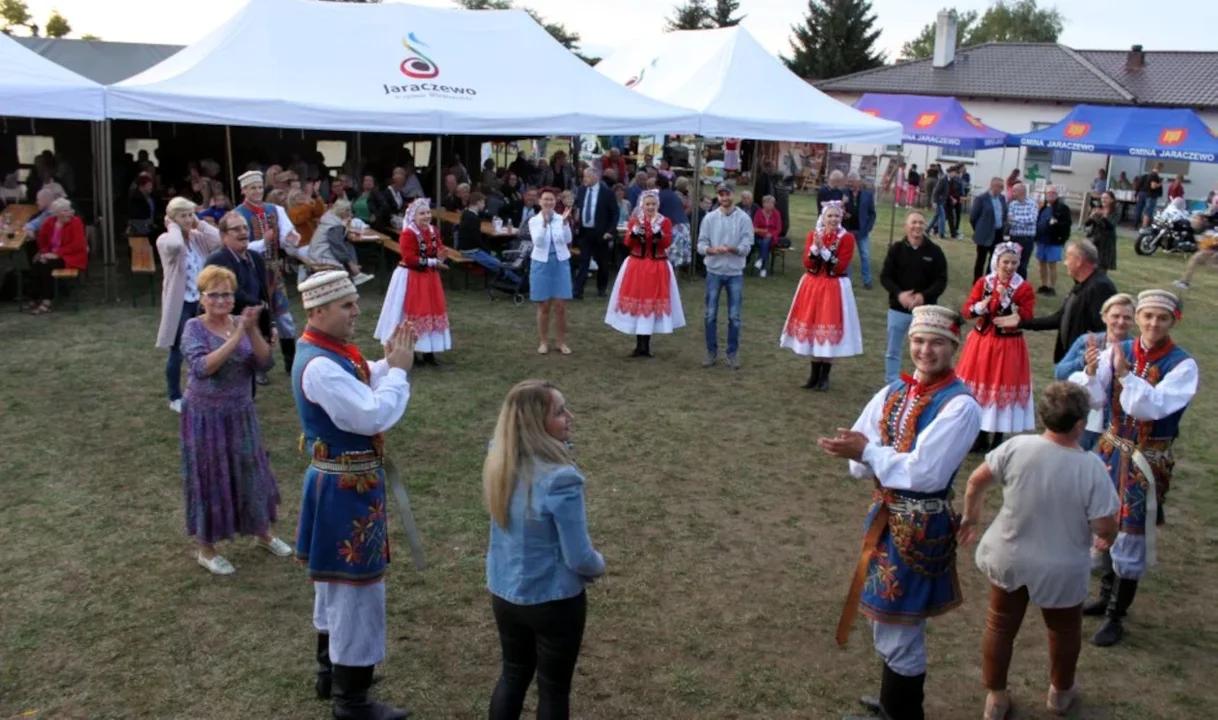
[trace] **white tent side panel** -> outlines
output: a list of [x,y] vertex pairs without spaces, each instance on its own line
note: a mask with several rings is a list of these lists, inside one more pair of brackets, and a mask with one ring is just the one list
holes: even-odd
[[34,53],[7,36],[0,33],[0,115],[52,119],[83,120],[101,120],[105,118],[105,92],[102,86]]

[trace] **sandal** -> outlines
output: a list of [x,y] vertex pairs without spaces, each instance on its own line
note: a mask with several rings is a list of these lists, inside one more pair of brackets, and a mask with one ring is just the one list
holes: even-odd
[[560,345],[559,349],[562,355],[571,355],[572,353],[571,349],[564,343]]
[[538,347],[537,353],[541,355],[546,355],[549,351],[548,345],[543,344]]

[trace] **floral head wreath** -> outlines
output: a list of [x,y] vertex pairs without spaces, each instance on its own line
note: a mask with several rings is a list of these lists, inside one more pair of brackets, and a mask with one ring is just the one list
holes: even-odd
[[994,249],[991,260],[991,272],[997,272],[998,264],[1001,257],[1007,254],[1013,254],[1019,259],[1022,254],[1022,247],[1014,242],[1006,241],[998,244]]
[[404,224],[408,227],[414,225],[415,217],[419,209],[425,206],[430,207],[428,199],[423,197],[417,199],[408,206],[404,216]]

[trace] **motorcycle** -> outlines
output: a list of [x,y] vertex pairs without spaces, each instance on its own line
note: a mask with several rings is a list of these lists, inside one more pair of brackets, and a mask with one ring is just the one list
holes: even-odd
[[1140,229],[1135,241],[1135,251],[1138,255],[1147,256],[1152,255],[1161,248],[1168,252],[1191,254],[1197,250],[1196,233],[1188,213],[1173,205],[1169,205],[1156,215],[1149,225]]

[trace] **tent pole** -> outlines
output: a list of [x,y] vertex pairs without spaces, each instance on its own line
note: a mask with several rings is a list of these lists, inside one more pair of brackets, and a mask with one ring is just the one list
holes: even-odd
[[231,136],[231,125],[225,125],[225,135],[226,153],[230,179],[230,195],[235,198],[237,195],[238,190],[236,186],[236,172],[233,162],[233,158]]
[[[889,247],[893,244],[895,237],[895,220],[898,206],[900,182],[898,176],[901,172],[898,162],[898,166],[893,179],[892,210],[890,221],[890,233],[888,243]],[[898,156],[903,161],[904,157],[903,150],[903,146]],[[895,163],[895,158],[889,161]],[[878,174],[878,162],[877,164],[877,176]]]
[[358,132],[355,133],[354,154],[354,158],[355,162],[353,166],[356,171],[352,174],[356,177],[349,177],[347,182],[351,183],[362,191],[362,177],[363,169],[360,164],[360,159],[362,155],[362,133]]
[[442,141],[442,135],[437,133],[434,148],[432,154],[432,163],[435,170],[435,189],[436,193],[434,199],[437,206],[441,204],[443,200],[443,172],[441,159]]
[[695,250],[700,225],[698,212],[700,207],[701,193],[702,158],[703,154],[704,138],[700,135],[695,138],[695,147],[693,167],[694,176],[690,207],[690,234],[691,258],[686,275],[691,279],[696,277],[697,254]]
[[101,151],[103,182],[102,181],[105,225],[105,275],[112,280],[107,284],[113,292],[112,299],[117,301],[117,282],[114,276],[116,263],[114,209],[112,141],[112,123],[111,119],[106,119],[101,130],[102,147]]

